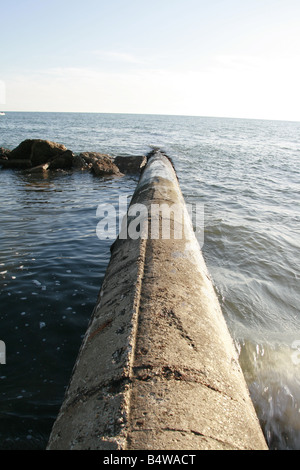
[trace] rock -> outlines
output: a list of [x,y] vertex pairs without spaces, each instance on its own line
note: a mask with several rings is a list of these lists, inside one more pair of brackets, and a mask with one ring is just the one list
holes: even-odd
[[84,171],[82,170],[87,170],[90,168],[89,165],[81,155],[74,155],[72,163],[72,168],[75,170],[79,170]]
[[20,143],[16,148],[11,151],[9,155],[9,159],[20,160],[24,159],[25,160],[31,160],[31,151],[33,140],[31,139],[26,139],[26,140]]
[[104,155],[100,158],[99,158],[93,162],[92,166],[92,170],[96,176],[108,176],[113,175],[118,176],[122,176],[122,174],[119,170],[118,168],[113,162],[112,158]]
[[43,164],[53,160],[53,159],[57,158],[62,155],[68,150],[64,145],[49,141],[45,140],[34,140],[32,144],[31,157],[32,165],[35,166]]
[[107,157],[111,160],[113,159],[107,154],[100,153],[96,152],[84,152],[79,155],[88,165],[92,165],[95,161],[97,161],[103,157]]
[[26,139],[11,151],[0,146],[0,164],[4,168],[13,168],[27,170],[27,173],[42,173],[48,170],[91,170],[96,176],[111,176],[109,175],[121,176],[124,174],[140,174],[147,161],[147,156],[118,156],[114,159],[110,155],[97,152],[83,152],[76,156],[62,144],[46,140],[38,139]]
[[8,154],[8,160],[30,160],[33,167],[46,163],[66,151],[67,149],[64,145],[49,141],[45,140],[37,139],[27,139],[22,142],[14,149]]
[[72,151],[68,150],[67,150],[60,155],[52,159],[52,160],[49,164],[49,170],[54,170],[61,169],[68,170],[72,168],[73,160],[74,155],[73,155]]
[[114,160],[115,165],[117,166],[122,173],[127,174],[140,174],[142,170],[142,168],[146,165],[147,161],[147,157],[145,156],[117,156]]
[[10,154],[11,151],[8,149],[1,147],[0,148],[0,160],[5,159],[7,159],[9,154]]
[[41,165],[25,170],[25,173],[34,174],[41,174],[48,170],[49,168],[49,163],[46,163]]
[[115,175],[120,176],[122,175],[118,168],[114,163],[112,157],[107,154],[100,153],[96,152],[84,152],[79,154],[79,158],[84,161],[88,168],[90,168],[95,175],[100,176],[104,176]]
[[32,164],[31,165],[31,160],[25,159],[1,159],[0,162],[3,168],[12,169],[26,169],[31,168]]

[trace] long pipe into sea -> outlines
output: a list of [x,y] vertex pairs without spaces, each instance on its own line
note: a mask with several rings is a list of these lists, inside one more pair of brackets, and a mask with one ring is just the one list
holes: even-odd
[[[149,157],[134,194],[121,232],[111,247],[111,257],[97,302],[79,352],[65,397],[51,433],[47,449],[141,450],[268,449],[248,391],[235,348],[224,318],[192,225],[173,165],[168,157],[158,150],[154,150]],[[177,209],[167,215],[158,212],[154,221],[152,208],[172,205]],[[170,223],[171,236],[164,236],[163,222]],[[139,237],[130,236],[130,231],[139,225]],[[138,224],[136,217],[139,211]]]

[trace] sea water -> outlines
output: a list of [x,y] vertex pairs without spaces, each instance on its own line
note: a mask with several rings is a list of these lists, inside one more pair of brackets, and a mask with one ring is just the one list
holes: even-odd
[[[225,318],[239,354],[240,361],[267,443],[271,449],[300,449],[300,386],[299,237],[300,123],[256,120],[178,116],[60,113],[8,113],[0,118],[0,146],[12,149],[27,138],[46,139],[61,143],[74,152],[93,151],[118,155],[145,155],[154,147],[159,147],[172,158],[186,202],[204,206],[204,240],[202,251],[213,281]],[[0,363],[0,449],[44,449],[60,406],[109,261],[111,240],[99,240],[96,234],[97,219],[96,210],[100,203],[117,204],[120,194],[130,200],[139,179],[134,175],[121,178],[100,178],[86,172],[58,172],[41,176],[10,170],[0,170],[0,339],[5,346],[6,364]]]

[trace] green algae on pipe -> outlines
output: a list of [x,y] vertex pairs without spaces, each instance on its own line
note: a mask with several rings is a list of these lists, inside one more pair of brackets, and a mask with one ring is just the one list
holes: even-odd
[[[255,412],[232,339],[229,333],[192,226],[173,166],[168,158],[156,150],[149,159],[132,198],[125,224],[120,235],[112,246],[111,257],[93,314],[82,344],[62,406],[53,427],[47,449],[143,450],[268,449]],[[156,218],[160,225],[157,236],[157,227],[151,218],[151,209],[165,204],[175,206],[185,217],[179,220],[170,210],[168,216],[173,232],[169,238],[163,236],[162,226],[165,216],[159,212]],[[129,233],[139,208],[139,237],[129,237]]]

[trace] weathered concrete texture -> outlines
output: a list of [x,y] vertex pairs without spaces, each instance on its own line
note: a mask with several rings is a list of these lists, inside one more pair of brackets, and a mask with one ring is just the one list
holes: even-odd
[[[119,239],[112,246],[112,255],[93,315],[76,362],[69,387],[49,440],[48,449],[93,449],[148,450],[247,449],[267,449],[265,441],[239,364],[237,356],[189,219],[185,219],[183,239]],[[185,212],[186,208],[172,165],[166,157],[156,151],[150,159],[141,177],[131,204],[143,204],[150,208],[150,204],[178,204]],[[146,228],[149,221],[146,217],[140,224]],[[132,223],[133,217],[128,217],[127,227]]]

